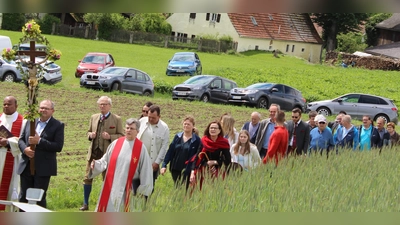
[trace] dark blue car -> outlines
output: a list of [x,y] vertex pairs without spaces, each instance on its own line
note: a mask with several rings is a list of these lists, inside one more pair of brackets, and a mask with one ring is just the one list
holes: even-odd
[[174,56],[167,62],[169,62],[166,70],[166,75],[170,76],[181,75],[190,75],[190,76],[202,74],[202,67],[201,62],[198,55],[196,53],[192,52],[178,52],[174,54]]

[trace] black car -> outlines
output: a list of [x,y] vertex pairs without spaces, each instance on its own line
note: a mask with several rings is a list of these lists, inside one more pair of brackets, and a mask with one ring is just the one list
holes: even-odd
[[258,108],[263,108],[268,109],[272,103],[278,104],[282,110],[290,111],[294,108],[298,107],[304,112],[306,108],[306,101],[303,97],[300,91],[292,87],[283,84],[271,83],[257,83],[249,86],[245,88],[235,88],[230,91],[229,103],[236,104],[243,104],[251,106],[255,106]]
[[180,99],[195,100],[199,100],[205,102],[212,102],[227,103],[228,98],[230,90],[237,87],[236,82],[225,78],[213,75],[198,75],[190,78],[183,83],[175,86],[172,92],[172,99],[175,100]]

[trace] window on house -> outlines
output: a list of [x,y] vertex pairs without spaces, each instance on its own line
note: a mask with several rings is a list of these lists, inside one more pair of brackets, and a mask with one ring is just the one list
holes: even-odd
[[171,36],[175,36],[176,33],[175,32],[171,32]]
[[289,50],[289,45],[287,45],[286,48],[286,52],[290,51]]
[[253,24],[256,26],[258,25],[255,18],[252,16],[250,16],[251,19]]
[[292,45],[292,52],[294,52],[295,46],[296,45]]
[[210,19],[210,13],[206,13],[206,21],[209,21]]
[[209,21],[210,19],[210,22],[217,22],[219,23],[221,18],[221,14],[213,13],[209,14],[211,13],[207,13],[206,16],[206,21]]
[[301,52],[304,52],[306,50],[303,48],[302,47]]
[[195,19],[196,17],[196,13],[190,13],[189,19],[190,18],[191,19]]
[[197,35],[191,35],[191,37],[193,40],[196,36]]

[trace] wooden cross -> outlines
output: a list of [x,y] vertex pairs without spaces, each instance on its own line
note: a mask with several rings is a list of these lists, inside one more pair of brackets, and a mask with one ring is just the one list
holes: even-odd
[[[36,103],[36,86],[38,85],[37,74],[37,67],[35,67],[43,62],[41,62],[35,63],[35,57],[42,56],[47,56],[46,52],[42,51],[36,51],[35,45],[35,41],[30,41],[30,49],[27,51],[19,50],[17,51],[18,55],[25,55],[30,56],[30,60],[31,61],[27,62],[29,74],[28,87],[28,102],[29,106],[30,106]],[[36,133],[35,128],[36,127],[35,120],[31,120],[33,121],[30,121],[30,136],[35,136]],[[34,175],[35,171],[35,169],[34,158],[30,158],[30,170],[32,175]],[[31,150],[35,151],[35,146],[36,145],[32,144],[30,146]],[[46,61],[47,57],[43,60]]]

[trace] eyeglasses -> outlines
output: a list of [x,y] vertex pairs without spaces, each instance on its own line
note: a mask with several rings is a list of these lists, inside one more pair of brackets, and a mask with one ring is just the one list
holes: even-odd
[[51,110],[51,108],[43,107],[38,108],[41,110]]
[[296,119],[300,117],[297,116],[292,116],[292,118]]
[[99,106],[105,106],[110,104],[108,103],[103,103],[99,104]]
[[219,130],[219,128],[217,127],[211,127],[208,129],[213,130]]
[[319,122],[319,124],[325,124],[325,122]]
[[147,110],[142,110],[142,112],[146,113],[150,112]]

